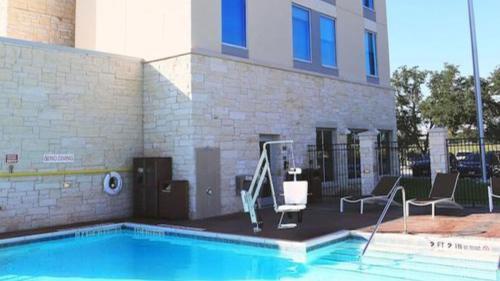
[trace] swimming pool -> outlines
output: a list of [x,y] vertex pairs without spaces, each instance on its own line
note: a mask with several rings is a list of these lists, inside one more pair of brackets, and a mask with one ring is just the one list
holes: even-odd
[[61,239],[24,244],[3,246],[0,250],[0,280],[96,280],[268,280],[426,280],[454,281],[485,280],[498,280],[498,272],[485,262],[476,262],[372,251],[365,257],[358,258],[365,241],[358,239],[346,239],[308,252],[306,261],[298,261],[283,255],[282,250],[272,247],[258,247],[242,243],[238,244],[190,237],[159,235],[126,229],[117,229],[96,235],[74,235]]

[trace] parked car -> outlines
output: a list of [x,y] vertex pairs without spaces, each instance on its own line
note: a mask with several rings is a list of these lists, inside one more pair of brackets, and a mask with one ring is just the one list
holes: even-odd
[[[429,154],[423,154],[421,155],[416,157],[411,160],[410,168],[412,169],[412,173],[414,177],[429,177],[431,174],[430,159]],[[449,158],[450,170],[453,171],[457,171],[458,162],[456,156],[452,153],[450,153]]]
[[411,162],[410,167],[412,171],[412,175],[415,177],[425,177],[430,176],[430,170],[431,172],[430,165],[430,159],[429,154],[423,154],[412,159]]
[[[464,160],[458,162],[458,170],[462,176],[467,177],[482,177],[481,155],[478,153],[472,153],[467,155]],[[486,155],[486,167],[487,177],[496,176],[500,176],[500,153],[496,152],[487,152]]]
[[458,152],[456,156],[457,160],[458,161],[462,161],[466,159],[466,157],[474,153],[470,152]]

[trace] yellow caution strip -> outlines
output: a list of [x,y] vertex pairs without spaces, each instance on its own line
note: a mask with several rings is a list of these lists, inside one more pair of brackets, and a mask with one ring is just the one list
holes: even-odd
[[18,172],[14,171],[14,173],[8,173],[4,172],[0,173],[0,178],[11,178],[34,177],[47,177],[62,176],[85,175],[93,175],[106,174],[114,171],[120,173],[128,173],[132,172],[132,168],[120,168],[116,169],[89,169],[81,170],[47,171],[38,172],[34,171],[24,171]]

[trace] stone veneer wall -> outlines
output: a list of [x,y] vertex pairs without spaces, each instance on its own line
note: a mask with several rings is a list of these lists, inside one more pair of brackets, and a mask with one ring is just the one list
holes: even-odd
[[235,175],[253,174],[259,155],[259,134],[279,135],[283,139],[294,139],[297,165],[304,167],[307,163],[306,146],[316,142],[316,127],[347,128],[363,128],[396,129],[394,94],[391,89],[347,82],[299,72],[252,64],[236,60],[194,54],[181,56],[152,63],[146,66],[144,87],[145,133],[145,154],[174,155],[174,175],[190,180],[191,218],[204,217],[196,212],[196,185],[194,148],[217,147],[221,148],[221,198],[223,215],[241,210],[240,197],[235,194]]
[[69,46],[74,46],[75,38],[75,0],[0,0],[6,2],[8,7],[7,11],[6,28],[6,34],[3,36],[20,39],[38,42]]
[[198,55],[192,55],[192,71],[193,81],[192,88],[193,110],[193,128],[204,128],[196,131],[193,137],[194,147],[216,146],[221,148],[221,189],[222,213],[231,213],[242,209],[240,197],[235,194],[235,175],[253,174],[259,158],[259,134],[279,135],[281,139],[291,139],[295,141],[294,147],[296,162],[299,167],[307,167],[307,145],[316,144],[316,128],[328,126],[339,129],[350,128],[396,129],[395,108],[395,99],[391,89],[358,84],[292,71],[268,67],[220,58]]
[[[189,180],[191,187],[195,186],[195,159],[192,139],[195,129],[192,120],[191,67],[191,57],[186,55],[144,64],[144,86],[143,90],[144,100],[143,104],[144,110],[144,156],[163,156],[173,157],[173,174],[175,180]],[[195,192],[190,188],[190,203],[191,213],[194,213],[195,199]]]
[[[0,39],[0,158],[7,153],[19,153],[20,159],[13,172],[129,168],[132,163],[132,157],[141,156],[143,152],[142,123],[142,61],[137,59],[10,39]],[[119,196],[111,197],[102,192],[102,175],[92,175],[16,178],[0,178],[0,232],[130,216],[132,209],[130,175],[124,174],[125,180],[124,190]],[[75,153],[75,164],[47,164],[42,162],[43,153]],[[0,165],[1,173],[9,169],[2,158]],[[63,188],[63,182],[72,183],[70,188]]]

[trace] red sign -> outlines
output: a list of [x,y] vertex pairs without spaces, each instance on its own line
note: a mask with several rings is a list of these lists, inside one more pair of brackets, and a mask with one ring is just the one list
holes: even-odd
[[8,164],[14,164],[18,163],[19,159],[19,158],[18,154],[6,154],[5,161]]

